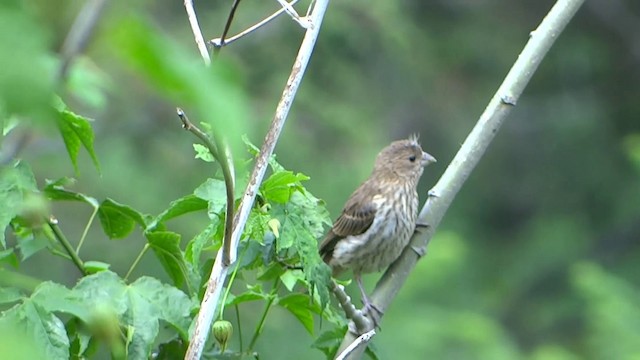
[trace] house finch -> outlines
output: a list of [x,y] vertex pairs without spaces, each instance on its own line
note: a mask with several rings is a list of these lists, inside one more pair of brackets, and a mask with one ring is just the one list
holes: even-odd
[[432,156],[422,150],[415,135],[407,139],[393,142],[377,155],[373,171],[369,178],[356,189],[350,197],[332,228],[321,242],[319,252],[323,259],[332,269],[334,276],[346,269],[351,269],[360,289],[365,310],[372,315],[371,309],[378,311],[369,300],[362,284],[361,274],[379,271],[386,267],[396,260],[407,245],[415,229],[418,212],[418,203],[417,184],[425,166],[436,161]]

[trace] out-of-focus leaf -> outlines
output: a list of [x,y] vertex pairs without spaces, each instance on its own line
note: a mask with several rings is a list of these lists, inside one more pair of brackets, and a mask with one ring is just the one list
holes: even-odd
[[134,228],[137,223],[140,227],[145,228],[145,221],[143,215],[129,206],[118,203],[110,199],[105,199],[100,205],[98,216],[105,234],[111,239],[120,239],[126,237]]
[[14,267],[14,268],[18,268],[19,265],[19,261],[13,249],[9,248],[9,249],[0,250],[0,263],[5,263],[10,265]]
[[60,111],[57,123],[76,173],[79,172],[77,161],[78,154],[81,146],[84,147],[89,154],[98,172],[100,172],[100,166],[94,150],[94,135],[90,124],[90,120],[74,113],[66,109]]
[[26,342],[31,342],[31,347],[28,353],[35,359],[69,359],[69,341],[62,321],[52,313],[42,308],[35,302],[27,299],[20,304],[13,307],[0,315],[0,352],[5,358],[18,359],[26,359],[24,354],[21,350],[20,341],[11,345],[7,344],[3,344],[9,329],[13,335],[18,335],[15,339],[21,339],[23,345]]
[[173,102],[181,104],[194,124],[204,121],[210,122],[212,131],[217,131],[228,139],[233,153],[241,153],[241,134],[247,133],[247,122],[249,118],[247,101],[236,70],[232,63],[219,58],[211,67],[206,67],[196,53],[179,48],[172,40],[163,34],[162,28],[151,26],[145,19],[124,16],[112,34],[115,48],[123,60],[146,77],[155,88]]
[[21,292],[21,291],[15,288],[11,287],[0,287],[0,304],[4,304],[13,303],[23,298],[24,296]]
[[50,106],[50,101],[53,94],[54,84],[53,67],[48,49],[50,48],[48,36],[42,22],[38,20],[27,11],[32,7],[26,6],[25,2],[14,0],[0,1],[0,43],[4,49],[10,49],[10,55],[0,56],[0,119],[7,115],[14,114],[37,121],[48,120],[52,119],[53,112]]
[[347,330],[346,326],[344,327],[337,327],[329,331],[323,332],[315,341],[311,346],[320,350],[329,358],[333,359],[337,355],[336,353],[340,345]]
[[22,209],[25,196],[29,193],[36,191],[36,182],[32,172],[28,165],[22,162],[17,162],[11,166],[0,167],[0,204],[3,204],[0,207],[0,248],[4,249],[6,247],[5,236],[5,230],[15,216],[19,215]]

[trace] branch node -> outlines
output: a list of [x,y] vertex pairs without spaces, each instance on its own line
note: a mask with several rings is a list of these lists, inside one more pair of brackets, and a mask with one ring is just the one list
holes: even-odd
[[517,101],[517,100],[513,95],[508,93],[501,96],[500,99],[503,104],[511,106],[515,106]]

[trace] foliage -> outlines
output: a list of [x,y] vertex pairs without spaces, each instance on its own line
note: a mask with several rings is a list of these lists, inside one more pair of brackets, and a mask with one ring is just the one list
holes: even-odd
[[[130,356],[151,353],[161,359],[180,359],[214,258],[224,233],[224,189],[215,163],[195,162],[192,157],[213,161],[203,146],[191,143],[175,117],[174,107],[181,105],[199,127],[220,130],[229,139],[237,171],[236,203],[245,185],[256,147],[242,145],[242,136],[255,142],[264,134],[291,67],[300,32],[285,16],[221,51],[209,71],[201,64],[180,3],[111,2],[84,54],[73,60],[67,80],[57,77],[62,56],[57,52],[84,2],[0,1],[0,42],[10,56],[0,56],[0,354],[19,359]],[[640,145],[637,37],[628,14],[638,13],[636,2],[624,0],[601,12],[597,2],[587,2],[542,65],[490,149],[444,219],[425,256],[386,315],[374,344],[381,358],[581,359],[637,357],[640,213]],[[426,2],[418,0],[384,2],[354,1],[332,2],[311,63],[270,167],[240,243],[238,267],[230,279],[220,319],[234,324],[225,357],[282,358],[283,348],[294,358],[318,359],[333,356],[346,328],[340,310],[325,306],[327,271],[315,256],[316,240],[328,223],[327,209],[335,216],[349,193],[365,178],[377,150],[390,141],[418,131],[424,147],[440,161],[426,172],[419,190],[422,200],[457,149],[533,29],[552,2]],[[228,3],[204,2],[196,5],[205,36],[218,36],[228,14]],[[235,33],[275,10],[275,2],[241,4],[230,32]],[[21,138],[31,139],[15,159],[4,157]],[[219,356],[214,340],[208,344],[207,357]],[[370,290],[374,275],[365,279]],[[69,250],[81,261],[70,260]],[[304,272],[289,267],[303,265]]]

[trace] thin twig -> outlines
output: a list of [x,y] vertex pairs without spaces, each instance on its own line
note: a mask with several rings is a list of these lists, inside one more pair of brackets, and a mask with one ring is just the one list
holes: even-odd
[[50,216],[47,220],[47,223],[52,231],[55,237],[65,250],[71,258],[72,261],[84,276],[88,274],[83,262],[75,252],[73,248],[61,230],[58,225],[58,220],[54,216]]
[[221,47],[225,45],[225,40],[228,34],[230,27],[235,15],[235,13],[238,7],[241,0],[234,0],[228,17],[221,37],[220,38],[220,42],[221,46],[214,48],[219,50]]
[[99,206],[93,206],[93,211],[84,229],[78,244],[76,248],[76,253],[79,255],[80,250],[85,240],[89,230],[99,210]]
[[376,333],[374,328],[373,329],[361,335],[345,349],[334,359],[337,360],[343,360],[359,347],[359,346],[367,344]]
[[[298,53],[269,130],[259,154],[250,179],[234,219],[234,226],[231,245],[230,265],[236,261],[238,243],[247,221],[259,187],[265,174],[269,158],[273,152],[274,148],[303,77],[317,39],[323,18],[330,0],[318,0],[311,14],[311,25],[306,32]],[[185,359],[196,360],[200,358],[219,302],[223,286],[229,270],[229,265],[222,262],[223,252],[219,251],[214,264],[194,327],[194,332]]]
[[[421,211],[418,222],[429,225],[426,229],[417,231],[411,239],[411,244],[404,250],[399,259],[390,266],[377,284],[370,300],[383,312],[390,305],[419,259],[423,255],[430,240],[448,208],[456,195],[485,152],[503,121],[512,109],[547,52],[584,1],[585,0],[559,0],[553,7],[537,29],[533,32],[527,44],[475,126],[442,176],[430,193],[430,197]],[[355,341],[355,335],[347,331],[339,351],[346,348]],[[349,355],[347,359],[358,359],[364,351],[364,347],[359,347]]]
[[194,8],[192,0],[184,0],[184,4],[188,17],[191,28],[194,35],[195,41],[206,66],[208,66],[211,64],[211,60],[209,54],[205,41],[200,29],[197,18]]
[[184,129],[191,132],[203,142],[211,154],[220,165],[222,170],[225,183],[226,195],[226,205],[225,228],[223,243],[223,255],[222,260],[225,265],[229,265],[231,241],[233,226],[234,202],[235,202],[234,195],[235,181],[232,160],[227,146],[221,139],[216,136],[216,130],[214,130],[212,135],[214,138],[215,143],[211,141],[210,137],[196,126],[190,122],[186,114],[181,108],[177,108],[177,114],[183,124]]
[[[227,39],[225,36],[223,44],[223,38],[217,38],[210,40],[210,44],[216,48],[228,45],[251,33],[265,25],[286,11],[284,8],[280,8],[280,9],[258,23],[250,27],[234,36]],[[293,6],[300,0],[293,0],[287,4]]]
[[130,267],[126,274],[124,278],[125,283],[126,282],[133,271],[137,266],[140,261],[144,255],[150,248],[150,244],[147,242]]
[[90,0],[85,3],[80,12],[76,17],[72,26],[64,41],[61,52],[61,64],[57,74],[59,82],[64,80],[68,73],[69,68],[73,60],[85,47],[99,19],[103,12],[107,0]]

